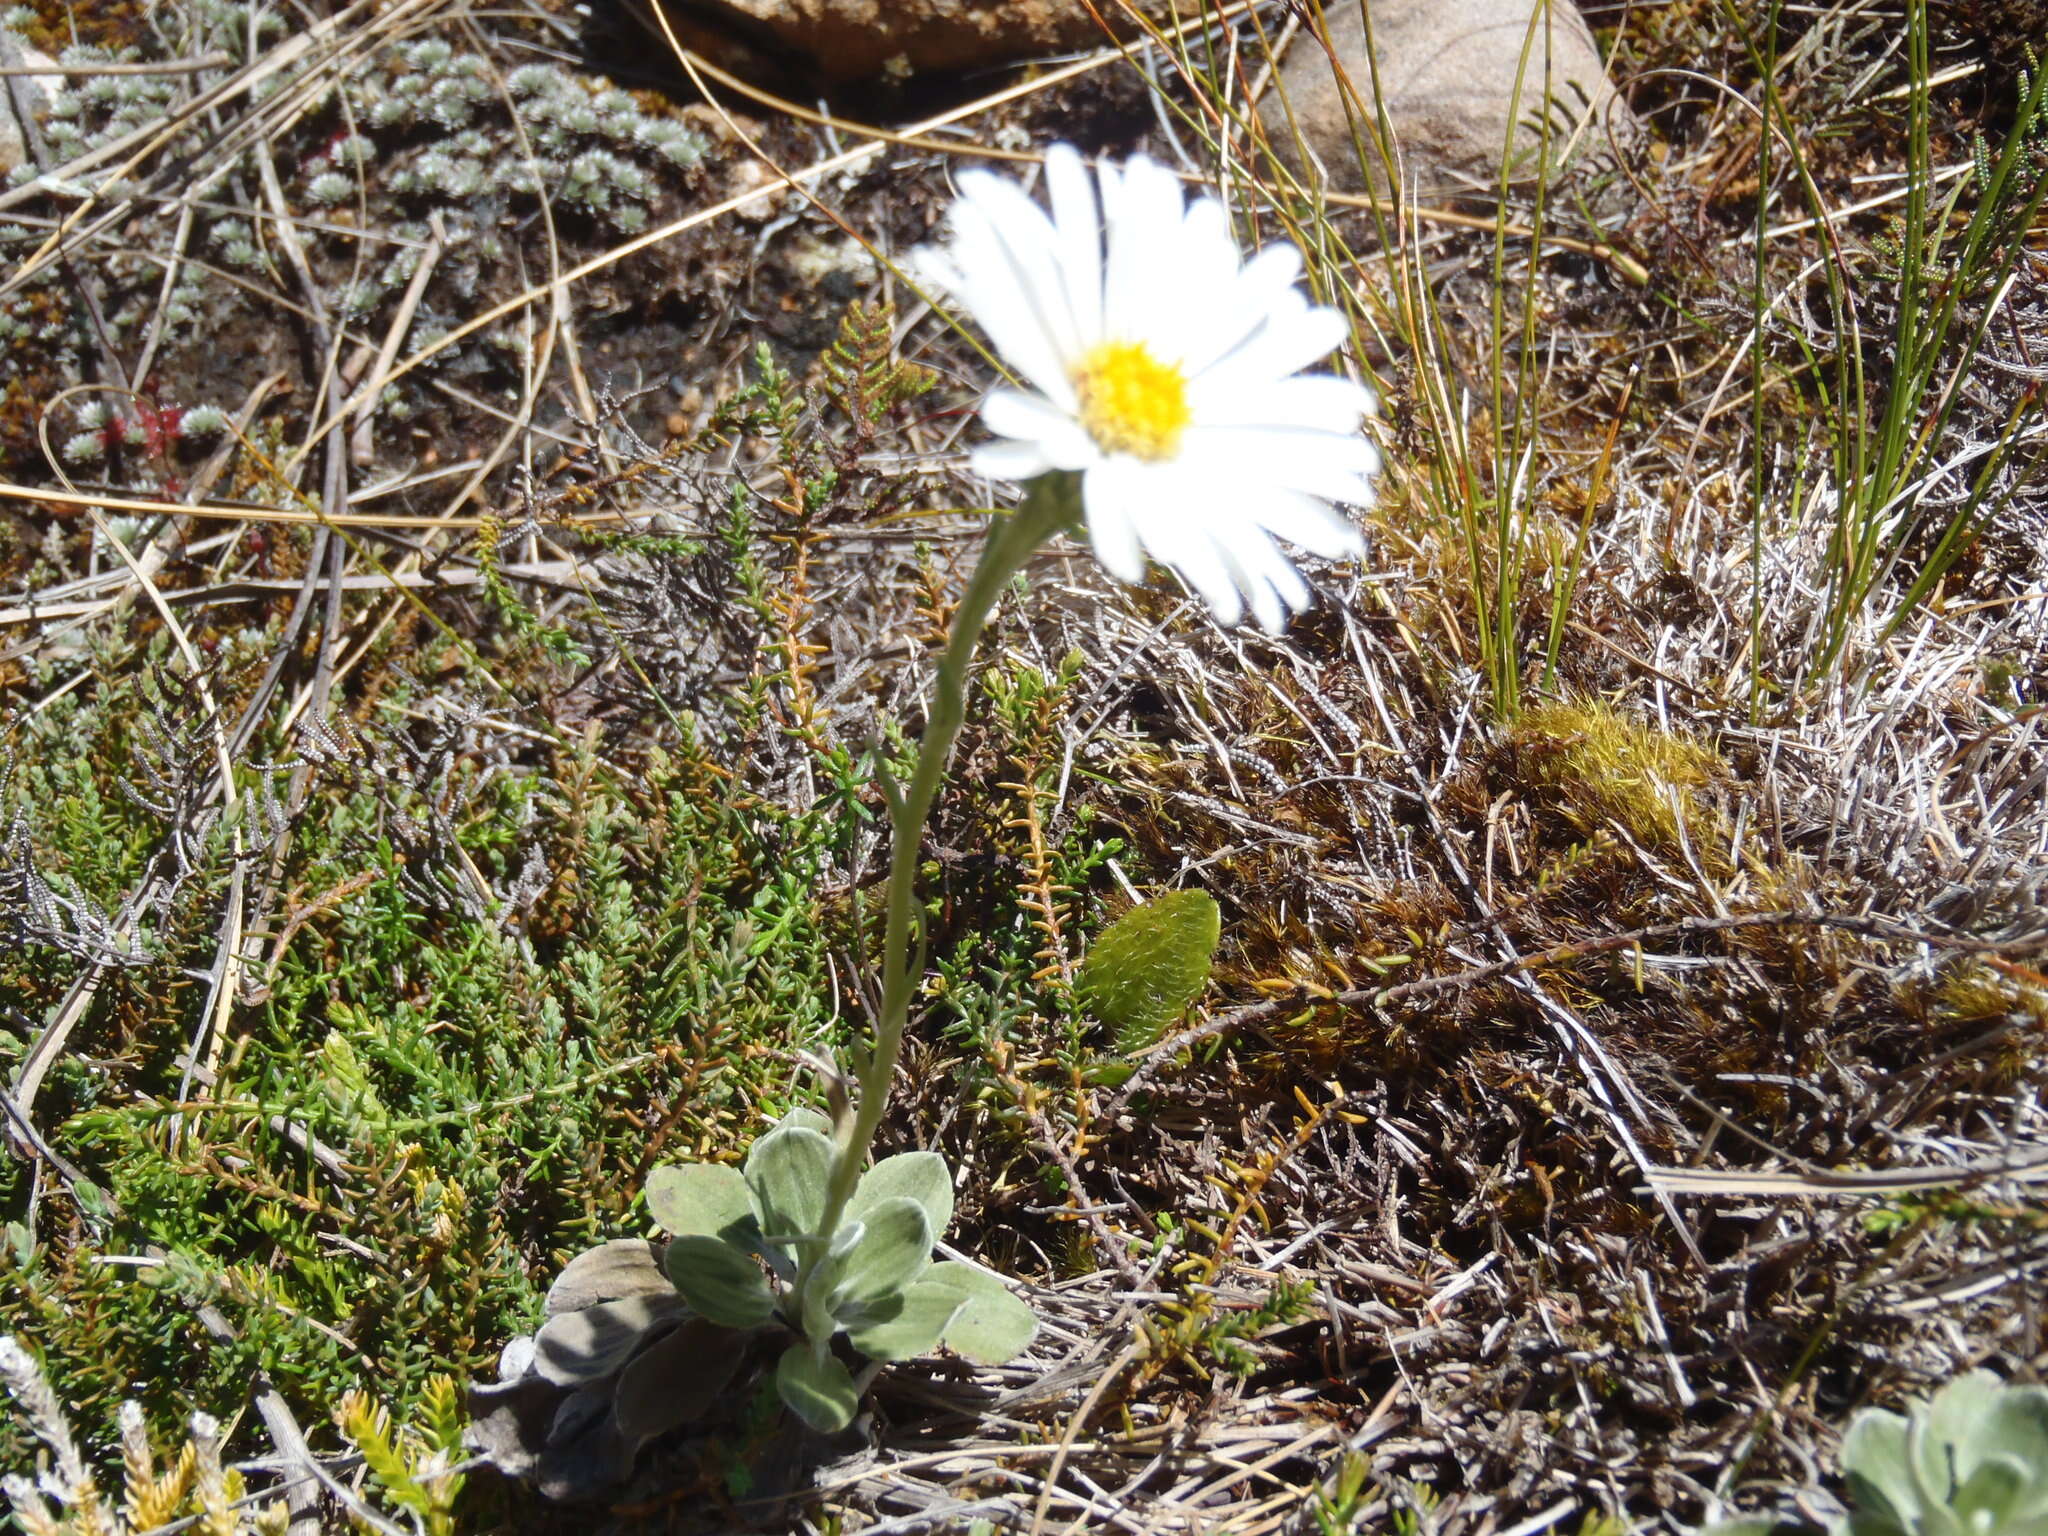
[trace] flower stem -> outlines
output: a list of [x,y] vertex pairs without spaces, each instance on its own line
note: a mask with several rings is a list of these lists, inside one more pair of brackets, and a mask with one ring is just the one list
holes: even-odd
[[922,971],[915,888],[924,828],[964,720],[971,666],[979,635],[1003,591],[1042,542],[1072,519],[1079,492],[1073,476],[1056,472],[1033,479],[1018,510],[994,519],[982,554],[954,616],[945,651],[939,663],[927,723],[909,786],[892,801],[892,844],[882,956],[883,986],[873,1046],[858,1069],[858,1110],[835,1160],[816,1251],[823,1254],[857,1183],[887,1103],[909,1013]]

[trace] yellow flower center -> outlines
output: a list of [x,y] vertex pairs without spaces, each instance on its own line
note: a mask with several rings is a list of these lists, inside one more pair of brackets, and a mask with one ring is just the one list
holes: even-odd
[[1172,457],[1191,418],[1186,380],[1178,366],[1160,361],[1139,341],[1106,341],[1089,350],[1074,370],[1073,381],[1080,402],[1079,421],[1104,451],[1126,453],[1152,462]]

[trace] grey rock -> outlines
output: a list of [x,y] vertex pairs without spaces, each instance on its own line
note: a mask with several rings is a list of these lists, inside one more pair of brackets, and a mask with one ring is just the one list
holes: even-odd
[[[66,84],[66,77],[60,72],[0,76],[0,176],[11,172],[29,158],[22,116],[23,112],[39,118]],[[56,61],[28,45],[12,32],[0,30],[0,68],[56,71]]]
[[[1574,159],[1597,159],[1608,150],[1610,130],[1623,144],[1635,136],[1634,121],[1613,90],[1592,35],[1572,0],[1552,0],[1545,19],[1536,0],[1368,0],[1380,99],[1394,136],[1400,179],[1426,199],[1496,196],[1503,153],[1514,128],[1517,181],[1533,178],[1540,154],[1547,52],[1552,170]],[[1384,173],[1373,145],[1375,72],[1368,59],[1366,18],[1357,0],[1331,0],[1326,9],[1330,49],[1306,31],[1296,37],[1260,112],[1273,147],[1300,173],[1325,176],[1332,190],[1351,192],[1379,189]],[[1294,144],[1297,129],[1313,159],[1306,165]],[[1348,79],[1357,104],[1349,111],[1343,80]],[[1365,148],[1364,167],[1354,143],[1354,127]]]

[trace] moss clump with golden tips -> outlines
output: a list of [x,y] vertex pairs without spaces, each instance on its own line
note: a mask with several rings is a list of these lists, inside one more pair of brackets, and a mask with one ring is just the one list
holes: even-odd
[[1713,750],[1693,737],[1661,730],[1644,720],[1632,719],[1601,702],[1571,701],[1533,707],[1518,717],[1508,740],[1523,779],[1582,834],[1614,827],[1647,850],[1682,856],[1686,847],[1708,869],[1727,869],[1717,813],[1700,798],[1724,773],[1724,763]]

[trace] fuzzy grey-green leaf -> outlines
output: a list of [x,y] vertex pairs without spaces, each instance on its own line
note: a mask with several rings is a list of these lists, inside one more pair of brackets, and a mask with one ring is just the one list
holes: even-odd
[[862,1217],[864,1231],[845,1258],[840,1293],[852,1302],[865,1303],[901,1290],[927,1269],[934,1236],[925,1208],[913,1198],[892,1195],[873,1205]]
[[787,1126],[770,1132],[755,1143],[745,1162],[744,1177],[757,1205],[763,1234],[771,1239],[815,1233],[822,1219],[833,1158],[833,1144],[822,1132],[802,1126]]
[[2007,1386],[1990,1407],[1976,1433],[1980,1454],[2005,1456],[2039,1469],[2042,1499],[2048,1503],[2048,1390],[2038,1386]]
[[790,1110],[779,1120],[773,1129],[800,1128],[814,1130],[831,1138],[833,1127],[831,1119],[820,1111],[806,1106],[798,1106]]
[[1911,1472],[1907,1420],[1885,1410],[1871,1409],[1857,1414],[1843,1441],[1841,1457],[1845,1478],[1858,1509],[1903,1521],[1918,1499]]
[[673,1288],[656,1259],[652,1245],[643,1239],[613,1239],[580,1253],[569,1262],[551,1286],[546,1297],[546,1312],[550,1318],[598,1304],[633,1297],[673,1296]]
[[1199,889],[1166,893],[1124,914],[1097,937],[1076,976],[1076,992],[1092,1013],[1117,1031],[1117,1049],[1128,1055],[1152,1045],[1185,1012],[1206,986],[1220,934],[1220,911],[1214,899]]
[[855,1348],[874,1360],[895,1361],[912,1359],[931,1353],[938,1345],[948,1325],[966,1301],[958,1290],[918,1281],[874,1308],[874,1320],[849,1329],[849,1337]]
[[741,1243],[757,1222],[757,1212],[745,1178],[739,1169],[723,1164],[698,1163],[657,1167],[646,1177],[645,1200],[655,1221],[673,1236],[707,1235]]
[[1037,1331],[1037,1320],[1028,1305],[1011,1293],[996,1276],[968,1264],[951,1261],[932,1266],[919,1283],[944,1287],[960,1295],[963,1304],[943,1333],[941,1342],[966,1358],[982,1365],[1001,1365],[1026,1349]]
[[800,1330],[813,1346],[822,1347],[838,1330],[835,1303],[837,1286],[844,1262],[842,1257],[828,1256],[818,1261],[807,1280],[799,1316],[791,1321],[800,1325]]
[[613,1400],[613,1420],[629,1447],[634,1448],[675,1427],[699,1419],[727,1388],[745,1354],[747,1335],[694,1317],[634,1358],[621,1370]]
[[828,1354],[820,1361],[805,1342],[793,1343],[779,1361],[776,1376],[778,1393],[786,1405],[814,1430],[833,1434],[849,1425],[858,1406],[858,1392],[846,1367],[835,1357]]
[[670,1279],[692,1310],[712,1322],[727,1328],[750,1329],[766,1323],[775,1311],[775,1299],[754,1259],[747,1253],[715,1237],[695,1234],[675,1238],[669,1245],[665,1262]]
[[935,1242],[950,1226],[954,1203],[953,1183],[943,1158],[929,1151],[912,1151],[882,1159],[863,1175],[848,1206],[848,1216],[861,1217],[882,1201],[897,1196],[913,1199],[925,1210]]
[[550,1318],[535,1336],[533,1361],[536,1373],[561,1386],[579,1386],[612,1374],[625,1364],[654,1328],[674,1323],[682,1311],[674,1295],[662,1296],[632,1296],[594,1304]]
[[1956,1377],[1928,1402],[1912,1404],[1905,1416],[1874,1408],[1858,1413],[1843,1441],[1843,1476],[1854,1508],[1843,1528],[1853,1536],[1894,1536],[1900,1530],[1930,1536],[1967,1531],[1976,1536],[2048,1536],[2048,1393],[2037,1387],[2008,1387],[1992,1372],[1978,1370]]

